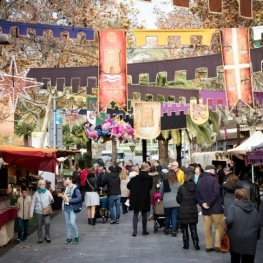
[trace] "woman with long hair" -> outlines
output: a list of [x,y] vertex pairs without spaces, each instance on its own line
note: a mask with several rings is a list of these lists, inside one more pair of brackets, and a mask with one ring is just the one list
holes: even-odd
[[196,186],[193,180],[193,173],[189,171],[186,171],[184,177],[184,184],[180,186],[176,197],[177,201],[180,205],[180,209],[178,217],[178,221],[181,226],[182,231],[183,235],[183,239],[184,249],[189,249],[189,241],[188,224],[189,226],[191,235],[194,246],[196,250],[200,250],[199,244],[199,240],[197,232],[198,214],[197,203],[195,199],[195,190]]
[[238,188],[237,184],[239,181],[238,177],[237,176],[232,174],[232,176],[231,174],[223,185],[222,187],[223,189],[223,194],[222,192],[223,197],[224,211],[224,215],[226,216],[227,211],[230,205],[234,203],[235,199],[235,195],[234,193],[237,188]]
[[248,200],[248,195],[246,189],[237,189],[235,192],[235,203],[231,204],[228,210],[225,218],[225,222],[227,229],[227,233],[230,241],[230,245],[231,263],[253,263],[256,253],[257,241],[260,237],[261,228],[259,215],[253,203]]
[[127,185],[130,180],[129,176],[128,178],[128,173],[129,171],[125,169],[122,169],[121,174],[120,172],[120,177],[121,181],[120,182],[121,194],[121,198],[122,210],[123,214],[127,213],[128,211],[128,206],[125,205],[126,201],[130,194],[130,190],[127,187]]
[[34,210],[37,216],[38,242],[38,243],[42,243],[43,236],[42,233],[42,229],[43,221],[44,219],[45,231],[45,239],[47,243],[51,243],[49,232],[50,232],[50,219],[51,215],[44,215],[43,213],[43,209],[54,202],[54,199],[52,195],[48,189],[47,191],[46,185],[46,181],[44,180],[39,180],[38,183],[37,191],[35,192],[33,196],[31,205],[29,218],[33,218],[33,214]]
[[[169,171],[167,179],[163,180],[163,182],[160,188],[160,193],[162,194],[163,198],[163,204],[165,215],[165,228],[164,232],[167,236],[171,232],[173,238],[177,236],[177,217],[179,210],[180,206],[177,201],[176,198],[178,190],[180,186],[180,184],[178,181],[176,173],[173,171]],[[172,227],[170,232],[170,226],[172,223]]]
[[95,209],[97,205],[100,205],[100,202],[98,192],[98,181],[94,171],[90,169],[88,177],[86,181],[86,189],[85,202],[87,209],[88,224],[95,225]]
[[139,174],[139,166],[138,165],[134,165],[133,167],[132,165],[131,172],[129,174],[129,178],[131,179]]

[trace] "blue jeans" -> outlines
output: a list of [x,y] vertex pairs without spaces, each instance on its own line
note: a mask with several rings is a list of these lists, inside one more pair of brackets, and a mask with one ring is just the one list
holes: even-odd
[[170,224],[172,224],[171,232],[176,232],[177,228],[177,218],[179,210],[179,207],[174,207],[170,208],[164,208],[165,216],[165,229],[168,230],[170,229]]
[[[110,214],[111,220],[119,220],[120,216],[120,200],[121,196],[119,195],[112,195],[108,197],[109,203]],[[115,217],[114,204],[115,206],[116,211],[116,215]]]
[[71,229],[72,230],[73,230],[75,234],[75,237],[79,237],[79,234],[77,226],[75,222],[76,218],[76,214],[73,211],[73,210],[72,206],[68,205],[64,205],[64,212],[66,224],[67,238],[68,239],[72,239]]
[[29,220],[27,219],[23,219],[19,217],[18,218],[18,239],[22,241],[25,241],[27,239],[28,233],[28,226]]

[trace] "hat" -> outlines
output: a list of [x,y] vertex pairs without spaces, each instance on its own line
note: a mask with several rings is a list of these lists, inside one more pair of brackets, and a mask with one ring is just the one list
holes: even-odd
[[194,173],[194,169],[191,168],[191,167],[187,167],[189,168],[186,168],[184,172],[186,173],[186,172],[190,173]]
[[216,170],[216,167],[213,165],[207,165],[205,168],[205,170]]

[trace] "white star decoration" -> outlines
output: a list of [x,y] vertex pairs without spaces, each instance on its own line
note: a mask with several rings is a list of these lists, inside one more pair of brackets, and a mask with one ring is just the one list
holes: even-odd
[[30,97],[27,93],[25,89],[35,87],[41,86],[44,84],[32,80],[32,79],[26,77],[27,73],[28,73],[29,69],[26,70],[20,73],[18,73],[16,62],[14,56],[11,59],[10,69],[9,70],[9,74],[5,73],[5,72],[0,70],[0,75],[2,79],[1,81],[0,79],[0,88],[2,91],[0,94],[0,99],[8,95],[10,99],[10,103],[12,112],[14,112],[16,108],[19,96],[26,97],[24,98],[30,99]]
[[70,130],[72,130],[73,124],[77,122],[79,120],[83,118],[84,118],[84,116],[80,114],[79,115],[79,111],[82,109],[74,109],[73,104],[72,102],[70,109],[64,108],[65,113],[64,114],[65,123],[69,124],[70,128]]

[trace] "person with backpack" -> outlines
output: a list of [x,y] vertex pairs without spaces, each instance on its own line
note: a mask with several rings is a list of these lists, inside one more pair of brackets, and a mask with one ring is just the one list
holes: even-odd
[[62,207],[64,211],[65,218],[66,224],[67,240],[66,238],[65,244],[69,244],[73,242],[72,235],[72,229],[73,231],[75,236],[74,240],[74,244],[78,244],[80,241],[79,233],[78,228],[75,221],[76,221],[76,213],[80,212],[81,211],[82,201],[82,196],[81,192],[79,188],[75,183],[74,185],[72,180],[73,180],[72,176],[67,175],[65,179],[66,187],[64,194],[60,196],[63,198]]

